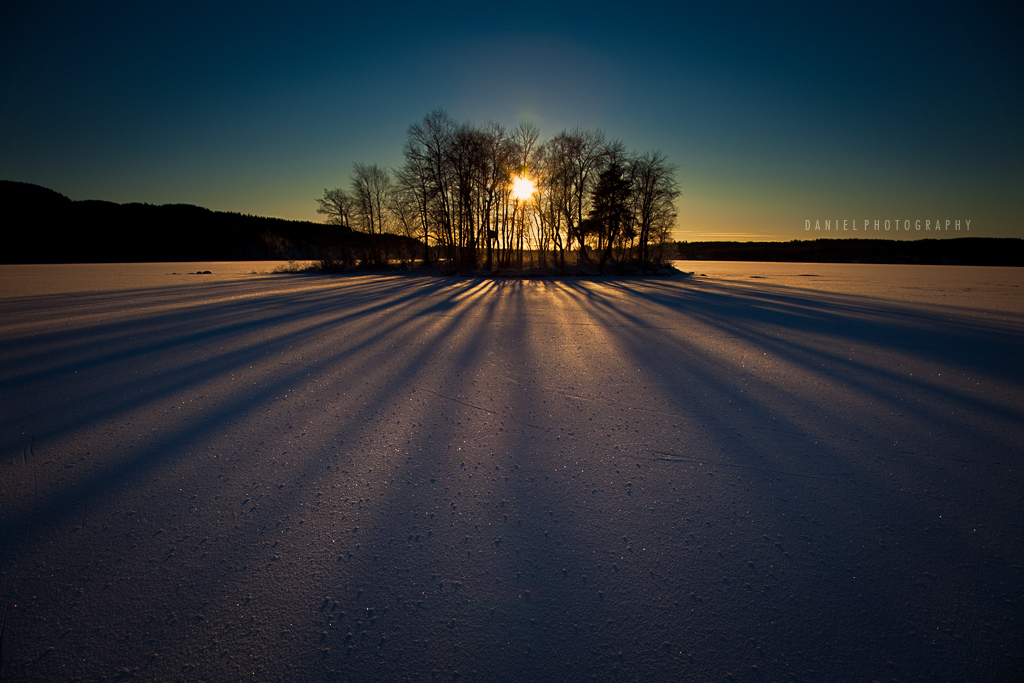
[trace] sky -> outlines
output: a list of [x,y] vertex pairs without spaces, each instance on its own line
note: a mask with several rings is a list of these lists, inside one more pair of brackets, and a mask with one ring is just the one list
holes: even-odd
[[1001,4],[905,3],[872,4],[706,3],[665,8],[664,3],[344,3],[43,2],[3,4],[0,22],[0,179],[39,184],[77,200],[195,204],[217,210],[320,222],[315,201],[326,188],[347,187],[354,162],[399,167],[408,128],[439,107],[458,121],[538,124],[543,140],[572,128],[595,129],[637,151],[660,150],[678,167],[677,240],[782,240],[823,238],[1024,237],[1024,9]]

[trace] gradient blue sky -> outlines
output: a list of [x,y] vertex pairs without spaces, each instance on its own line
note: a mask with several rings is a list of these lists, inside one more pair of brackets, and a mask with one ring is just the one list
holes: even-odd
[[[408,127],[439,107],[458,120],[538,123],[545,138],[571,127],[596,128],[638,150],[659,149],[679,166],[678,239],[804,239],[820,237],[897,237],[896,232],[806,232],[805,220],[971,220],[970,236],[1024,236],[1024,26],[1021,9],[945,4],[770,5],[766,3],[666,7],[640,2],[604,6],[592,3],[332,3],[43,3],[0,8],[0,178],[44,185],[75,199],[195,204],[221,210],[312,221],[323,188],[347,185],[353,161],[397,167]],[[900,238],[951,237],[969,233],[910,231]]]

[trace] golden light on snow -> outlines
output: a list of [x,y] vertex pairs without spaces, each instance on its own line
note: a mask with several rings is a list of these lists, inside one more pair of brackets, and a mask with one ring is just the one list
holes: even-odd
[[512,188],[513,197],[518,200],[524,200],[528,199],[534,194],[536,190],[534,182],[525,176],[520,176],[513,179]]

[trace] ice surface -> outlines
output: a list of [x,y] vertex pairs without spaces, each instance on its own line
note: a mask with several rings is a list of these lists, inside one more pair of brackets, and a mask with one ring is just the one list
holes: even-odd
[[267,276],[267,265],[208,264],[0,267],[0,589],[5,600],[0,677],[21,680],[140,678],[166,680],[756,680],[1010,680],[1020,675],[1024,634],[1022,512],[1024,269],[679,262],[693,278],[508,281],[402,276]]

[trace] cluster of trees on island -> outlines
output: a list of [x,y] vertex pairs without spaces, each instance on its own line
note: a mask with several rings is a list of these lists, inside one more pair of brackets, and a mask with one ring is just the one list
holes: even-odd
[[[674,167],[661,152],[628,152],[621,141],[608,141],[600,131],[564,131],[542,143],[538,127],[526,122],[509,131],[499,124],[458,123],[438,109],[408,129],[403,165],[395,170],[356,162],[349,188],[325,189],[317,211],[344,236],[358,231],[368,236],[362,249],[357,251],[343,238],[323,254],[323,267],[384,266],[397,261],[436,265],[449,272],[477,270],[587,267],[601,272],[631,268],[648,269],[675,257],[670,235],[676,216],[674,201],[679,194]],[[421,253],[408,253],[413,244]]]

